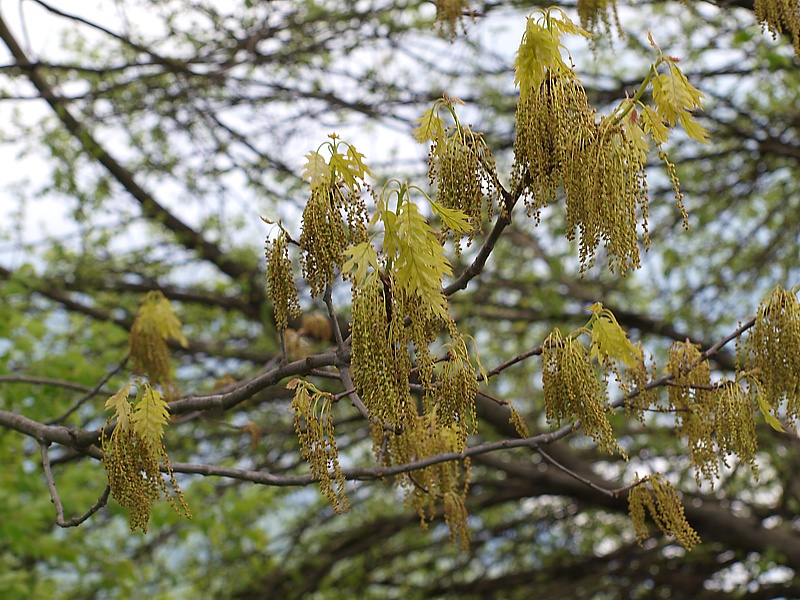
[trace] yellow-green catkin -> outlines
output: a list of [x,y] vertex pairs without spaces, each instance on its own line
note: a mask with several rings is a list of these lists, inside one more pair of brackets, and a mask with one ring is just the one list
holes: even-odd
[[633,487],[629,492],[628,500],[629,506],[629,511],[639,543],[650,537],[646,521],[647,511],[659,529],[665,534],[673,536],[685,549],[690,551],[702,541],[699,536],[687,522],[679,496],[671,484],[660,474],[656,473]]
[[640,267],[640,258],[637,227],[640,213],[645,235],[645,246],[649,243],[647,236],[647,192],[644,157],[632,140],[628,138],[623,127],[604,117],[591,133],[567,141],[569,151],[563,162],[563,177],[566,200],[567,238],[572,239],[579,233],[581,268],[582,272],[593,265],[596,250],[602,243],[607,250],[610,270],[624,275],[628,270]]
[[638,225],[641,220],[645,248],[650,244],[647,235],[647,188],[645,174],[645,155],[618,121],[604,117],[599,119],[589,104],[584,89],[572,70],[562,68],[547,74],[539,85],[527,93],[521,93],[517,109],[517,131],[513,177],[516,182],[526,184],[524,200],[530,214],[537,216],[542,208],[554,202],[559,186],[563,184],[566,197],[567,235],[569,239],[579,238],[582,273],[593,265],[596,251],[601,244],[607,249],[610,269],[624,275],[629,270],[640,266]]
[[472,433],[476,433],[477,419],[475,412],[475,399],[478,389],[478,382],[474,371],[470,363],[466,344],[462,336],[455,331],[453,342],[447,346],[448,350],[448,357],[442,364],[437,374],[437,383],[433,397],[440,427],[451,427],[456,434],[458,441],[457,451],[461,451],[465,448],[467,436]]
[[302,251],[301,258],[302,274],[311,287],[312,295],[317,296],[332,282],[336,268],[341,267],[347,247],[367,240],[366,225],[366,208],[363,199],[354,193],[345,194],[336,182],[322,184],[312,188],[311,196],[303,213],[300,243]]
[[267,241],[266,251],[267,269],[267,291],[273,303],[276,326],[279,330],[286,330],[290,318],[298,318],[302,313],[299,303],[298,293],[295,284],[288,252],[287,235],[282,231],[273,242]]
[[717,396],[716,390],[711,386],[710,366],[706,360],[701,360],[701,354],[697,345],[687,342],[675,342],[670,349],[669,356],[668,371],[673,377],[668,393],[670,408],[675,411],[678,435],[687,439],[691,462],[696,470],[696,478],[699,485],[701,475],[712,482],[719,472],[719,455],[715,447],[714,414]]
[[336,513],[349,511],[349,502],[346,495],[345,479],[340,466],[333,423],[331,395],[318,389],[312,385],[296,378],[287,387],[294,390],[295,394],[291,405],[293,409],[295,428],[300,444],[302,457],[310,464],[313,479],[319,481],[321,493],[330,500]]
[[441,36],[453,41],[457,37],[459,26],[464,30],[463,21],[464,14],[471,14],[469,3],[467,0],[436,0],[436,25]]
[[758,468],[755,461],[755,457],[758,447],[755,423],[753,416],[755,408],[751,395],[746,392],[738,382],[728,381],[721,384],[718,388],[714,418],[714,428],[717,445],[722,459],[726,465],[725,455],[736,454],[742,463],[747,464],[751,469],[754,475],[758,478]]
[[[377,276],[368,277],[363,286],[353,285],[351,337],[351,368],[355,389],[364,403],[373,421],[373,440],[376,453],[380,453],[383,445],[385,427],[398,433],[409,428],[409,418],[414,418],[416,409],[408,387],[408,378],[411,371],[411,363],[407,348],[407,333],[402,317],[396,309],[392,282],[388,275],[384,275],[383,279]],[[383,457],[385,461],[391,458],[384,448]],[[392,441],[397,435],[391,434]]]
[[134,373],[147,376],[153,384],[162,383],[167,384],[172,381],[172,370],[167,339],[173,338],[185,345],[186,341],[180,332],[181,324],[172,311],[168,301],[159,290],[146,294],[131,328],[129,342],[130,346],[131,366]]
[[[453,544],[458,543],[464,550],[468,549],[471,537],[465,504],[470,478],[470,460],[466,459],[462,461],[451,461],[443,462],[405,474],[401,483],[407,490],[405,503],[417,511],[423,527],[436,516],[437,507],[442,506],[446,523],[450,529],[450,539]],[[452,427],[444,426],[438,422],[438,415],[434,411],[416,419],[416,423],[404,434],[413,448],[413,454],[418,460],[445,453],[458,452],[461,445],[458,434]]]
[[581,25],[585,29],[591,31],[597,31],[601,25],[606,32],[610,33],[612,30],[612,23],[618,32],[622,31],[619,21],[616,2],[615,0],[578,0],[577,5],[577,9]]
[[[177,514],[191,518],[191,514],[172,470],[164,447],[153,448],[131,428],[118,425],[109,437],[103,435],[101,442],[111,495],[118,503],[129,511],[129,525],[131,530],[141,529],[146,534],[153,504],[160,498],[162,491]],[[163,459],[171,487],[171,493],[163,480],[158,461]]]
[[517,130],[515,144],[515,160],[513,170],[514,182],[528,184],[523,198],[529,212],[538,216],[540,210],[555,201],[557,189],[565,176],[570,178],[585,177],[590,173],[565,173],[565,165],[569,163],[573,145],[590,141],[594,136],[594,112],[589,105],[584,89],[572,71],[561,71],[548,74],[540,84],[528,93],[520,93],[516,115]]
[[[468,127],[462,125],[455,128],[451,135],[433,141],[429,158],[429,179],[431,186],[436,186],[436,201],[445,207],[462,211],[467,217],[472,228],[468,235],[467,245],[471,244],[476,234],[483,232],[484,212],[490,211],[497,193],[497,178],[493,157],[481,134],[473,131]],[[458,235],[453,236],[457,255],[461,249]],[[444,239],[454,234],[443,227]]]
[[542,355],[543,367],[543,387],[545,410],[548,422],[556,426],[564,420],[580,420],[581,427],[586,434],[592,437],[600,449],[608,453],[621,452],[613,433],[609,420],[605,384],[597,375],[585,347],[576,339],[570,336],[563,338],[557,328],[544,342]]
[[778,286],[762,302],[757,312],[754,326],[749,330],[746,338],[740,346],[740,361],[760,384],[761,390],[770,404],[776,407],[785,401],[787,421],[794,423],[800,422],[800,304],[795,293]]
[[800,8],[796,0],[754,0],[754,12],[757,20],[767,27],[775,39],[777,35],[785,32],[791,39],[796,55],[800,55]]

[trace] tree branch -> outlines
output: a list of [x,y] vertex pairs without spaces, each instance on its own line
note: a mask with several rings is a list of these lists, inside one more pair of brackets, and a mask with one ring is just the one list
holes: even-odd
[[[95,387],[88,391],[85,396],[75,403],[72,407],[59,417],[46,422],[47,425],[53,425],[65,420],[85,403],[96,395],[101,393],[102,386],[106,384],[110,379],[124,368],[129,359],[129,354],[126,354],[122,361],[104,376]],[[107,391],[102,394],[112,395],[114,392]]]
[[[53,110],[61,122],[91,158],[100,163],[139,203],[145,216],[151,221],[162,224],[174,234],[176,238],[185,248],[197,252],[199,256],[217,266],[219,270],[235,280],[244,279],[253,279],[255,274],[239,263],[227,257],[220,247],[206,239],[156,201],[152,195],[139,185],[132,173],[113,157],[72,114],[28,58],[0,14],[0,36],[30,81]],[[260,286],[253,285],[251,291],[253,304],[260,304],[265,298]]]
[[105,490],[96,502],[82,515],[65,520],[63,506],[59,497],[51,470],[50,462],[47,443],[40,443],[42,460],[45,476],[51,496],[51,500],[55,506],[57,515],[56,522],[59,526],[65,528],[78,526],[89,518],[101,508],[107,504],[110,492],[110,487],[106,486]]

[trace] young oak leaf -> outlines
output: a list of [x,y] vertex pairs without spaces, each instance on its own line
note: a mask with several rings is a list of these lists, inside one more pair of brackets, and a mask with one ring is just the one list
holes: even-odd
[[355,153],[356,159],[354,163],[349,148],[347,156],[341,153],[337,149],[332,152],[329,164],[331,172],[342,181],[347,188],[354,192],[360,189],[360,185],[359,180],[363,182],[363,176],[368,170],[362,162],[357,152]]
[[515,84],[519,86],[522,99],[527,98],[531,90],[538,87],[545,78],[548,72],[573,71],[562,58],[561,49],[565,47],[559,39],[565,34],[592,37],[591,34],[574,23],[559,9],[547,9],[539,20],[528,16],[526,29],[519,47],[515,61]]
[[663,120],[653,108],[645,105],[642,108],[640,119],[644,131],[649,134],[658,145],[664,144],[668,140],[669,134],[669,128],[665,125]]
[[[409,201],[404,203],[396,220],[397,230],[395,235],[385,236],[385,252],[393,251],[396,255],[395,264],[398,283],[404,288],[419,295],[421,302],[437,316],[447,319],[447,303],[441,292],[441,286],[444,275],[452,275],[450,264],[444,255],[444,249],[438,241],[426,220],[419,212],[415,204]],[[391,245],[386,244],[391,239]]]
[[376,252],[369,241],[365,241],[351,247],[345,251],[345,256],[349,257],[341,267],[343,274],[352,271],[357,285],[363,285],[368,276],[368,268],[372,266],[373,272],[379,271],[378,256]]
[[604,363],[610,358],[633,369],[637,368],[644,361],[641,349],[631,343],[625,332],[618,323],[612,312],[598,302],[587,308],[596,316],[592,319],[590,358],[597,358],[599,362]]
[[422,116],[414,123],[418,125],[413,132],[413,136],[421,145],[429,140],[433,141],[445,137],[445,121],[438,116],[438,110],[439,104],[437,103],[424,112]]
[[647,141],[645,132],[640,125],[637,111],[634,108],[628,115],[625,124],[625,131],[626,137],[632,141],[640,155],[640,159],[643,164],[646,160],[646,155],[649,150],[649,146]]
[[128,399],[130,392],[131,384],[130,382],[112,396],[108,398],[104,406],[108,410],[114,409],[117,420],[116,427],[126,430],[130,427],[131,411],[131,405]]
[[172,339],[178,342],[184,348],[188,348],[188,342],[181,330],[182,324],[175,314],[168,300],[162,294],[155,303],[153,308],[154,314],[154,320],[160,332],[165,339]]
[[460,210],[446,207],[438,203],[431,201],[431,206],[434,211],[439,217],[444,225],[448,228],[459,233],[465,233],[473,229],[468,217],[464,212]]
[[784,434],[785,431],[781,423],[772,413],[772,407],[763,395],[759,393],[757,396],[757,400],[759,408],[764,417],[766,422],[775,430]]
[[527,26],[518,50],[514,65],[515,71],[515,83],[520,89],[520,94],[523,99],[528,97],[533,89],[537,88],[545,78],[547,71],[558,71],[562,69],[569,69],[561,56],[559,39],[552,31],[541,26],[530,16],[527,21]]
[[696,121],[691,114],[687,112],[682,112],[679,117],[680,122],[687,134],[690,138],[703,144],[707,144],[708,143],[709,132]]
[[348,144],[347,158],[350,165],[350,171],[363,181],[366,175],[372,175],[370,170],[363,161],[365,156],[357,151],[354,146]]
[[658,114],[673,128],[679,120],[691,138],[702,143],[707,143],[708,132],[694,120],[691,111],[701,109],[701,101],[704,95],[691,84],[677,66],[674,63],[670,65],[668,73],[662,73],[653,78],[653,97]]
[[168,405],[159,392],[146,383],[134,408],[131,420],[135,431],[144,442],[148,444],[152,451],[161,452],[161,441],[164,431],[164,426],[168,423],[169,417]]
[[303,179],[309,180],[311,189],[314,189],[329,182],[330,178],[330,167],[322,155],[315,151],[311,151],[306,156],[307,160],[303,168],[302,175]]

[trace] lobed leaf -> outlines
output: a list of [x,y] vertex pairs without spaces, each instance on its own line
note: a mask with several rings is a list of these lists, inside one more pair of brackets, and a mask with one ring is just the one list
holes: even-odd
[[117,420],[117,426],[123,430],[127,430],[130,426],[131,410],[131,405],[129,401],[130,390],[132,383],[130,382],[112,396],[108,398],[105,404],[105,408],[109,410],[113,409]]
[[456,209],[446,207],[438,203],[431,201],[431,207],[443,222],[445,226],[454,231],[461,233],[465,233],[471,230],[472,226],[467,215],[463,211]]
[[330,178],[330,169],[328,164],[322,156],[317,151],[313,151],[306,155],[307,160],[302,171],[302,177],[310,182],[311,190],[327,183]]
[[629,340],[626,333],[618,323],[612,312],[598,302],[588,308],[596,317],[592,320],[590,358],[597,358],[599,362],[604,363],[610,358],[617,362],[622,363],[633,369],[639,367],[643,360],[642,350]]
[[345,251],[345,256],[350,256],[341,267],[343,273],[354,271],[353,275],[357,284],[362,286],[368,276],[368,268],[372,267],[374,273],[379,270],[378,256],[369,240],[355,245]]
[[135,431],[143,441],[149,445],[151,451],[159,452],[164,431],[164,426],[168,424],[169,416],[168,405],[160,393],[152,388],[149,384],[145,383],[135,406],[131,420]]
[[439,103],[437,102],[432,107],[425,111],[422,116],[414,123],[418,126],[413,130],[413,137],[421,144],[429,140],[433,141],[445,137],[445,122],[438,115],[438,111]]
[[775,430],[782,433],[786,433],[780,421],[772,414],[772,407],[765,397],[761,393],[756,396],[760,412],[762,413],[767,423]]

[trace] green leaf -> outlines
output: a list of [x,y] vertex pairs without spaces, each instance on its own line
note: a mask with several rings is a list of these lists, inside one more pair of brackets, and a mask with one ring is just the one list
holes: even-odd
[[354,277],[357,284],[362,285],[366,281],[368,274],[368,268],[372,266],[373,272],[379,271],[378,256],[376,252],[369,241],[365,241],[354,246],[345,251],[345,256],[350,256],[341,267],[343,274],[354,270]]
[[517,53],[514,65],[515,71],[515,83],[520,89],[520,94],[524,98],[530,94],[530,90],[538,87],[544,79],[547,71],[570,70],[561,57],[559,41],[554,32],[541,26],[533,19],[529,17],[527,21],[527,26]]
[[766,399],[762,394],[758,394],[757,397],[758,406],[766,421],[773,429],[784,434],[785,431],[781,423],[772,413],[772,408]]
[[596,316],[592,319],[590,358],[597,358],[599,362],[605,362],[610,358],[633,369],[641,365],[643,358],[641,349],[631,343],[626,334],[619,324],[611,311],[598,302],[588,308]]
[[679,117],[681,124],[689,137],[694,140],[704,144],[709,144],[708,140],[709,132],[697,122],[691,114],[692,113],[684,112]]
[[427,308],[440,318],[448,318],[446,301],[441,292],[441,285],[444,275],[452,274],[452,270],[444,254],[444,250],[436,238],[430,226],[413,202],[408,201],[403,204],[397,219],[397,236],[385,236],[385,242],[390,240],[390,244],[385,244],[385,251],[395,252],[394,262],[398,284],[412,294],[417,293],[423,308]]
[[656,144],[660,145],[666,142],[669,137],[669,129],[665,124],[663,120],[655,110],[649,106],[643,106],[641,115],[640,116],[643,128],[645,132],[651,135]]
[[431,200],[431,205],[434,211],[442,221],[447,228],[460,233],[465,233],[471,230],[472,226],[467,215],[463,211],[456,209],[448,208]]
[[670,66],[669,72],[660,74],[653,78],[653,98],[658,114],[673,128],[679,120],[691,138],[702,143],[707,143],[708,132],[695,121],[690,111],[701,109],[701,101],[704,96],[701,92],[691,85],[685,76],[674,63],[669,62]]
[[646,137],[646,133],[639,124],[638,116],[635,110],[633,110],[629,113],[625,128],[625,134],[628,139],[632,141],[634,145],[640,154],[640,159],[643,164],[646,160],[646,157],[649,147]]
[[421,144],[429,140],[434,140],[445,137],[445,123],[438,115],[439,102],[435,102],[433,106],[424,112],[422,116],[415,123],[417,126],[413,132],[413,137]]
[[330,167],[323,157],[317,151],[313,151],[306,155],[307,160],[302,172],[302,177],[310,182],[310,187],[313,189],[327,183],[330,179]]
[[131,410],[131,405],[129,401],[130,389],[132,384],[130,382],[115,394],[107,399],[104,407],[108,410],[114,410],[117,421],[117,426],[123,430],[127,430],[130,426]]
[[351,190],[355,191],[360,188],[359,179],[362,179],[364,166],[357,164],[353,164],[348,156],[342,154],[337,150],[332,153],[330,161],[330,168],[332,173],[343,182],[345,186]]
[[145,443],[147,443],[153,451],[160,452],[161,448],[161,441],[164,431],[164,426],[168,424],[169,416],[168,405],[159,392],[153,389],[149,384],[145,383],[142,391],[134,409],[131,421],[135,431]]
[[348,150],[347,155],[350,165],[350,171],[363,181],[366,174],[372,176],[370,169],[364,164],[363,159],[365,156],[357,151],[354,146],[348,144]]
[[164,339],[172,339],[178,342],[184,348],[188,348],[188,342],[181,330],[182,324],[175,314],[168,300],[162,295],[154,302],[152,307],[153,313],[153,321]]

